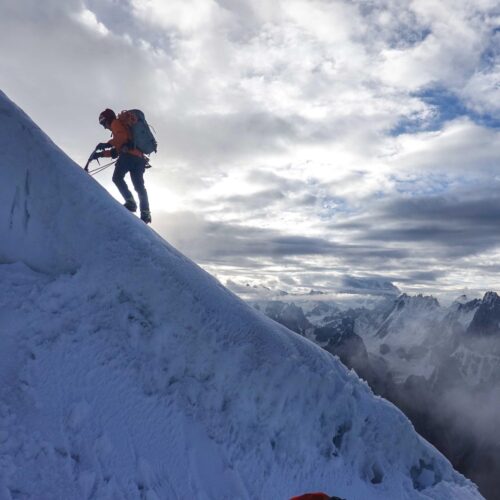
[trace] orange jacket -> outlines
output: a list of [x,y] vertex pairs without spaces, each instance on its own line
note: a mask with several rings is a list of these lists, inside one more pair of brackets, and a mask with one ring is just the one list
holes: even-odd
[[[119,156],[123,151],[136,156],[143,157],[143,153],[139,149],[133,148],[127,149],[123,149],[132,138],[131,134],[128,128],[119,120],[115,118],[112,122],[110,126],[112,134],[112,138],[108,142],[109,145],[116,149]],[[111,150],[106,150],[103,152],[103,156],[107,157],[111,157]]]

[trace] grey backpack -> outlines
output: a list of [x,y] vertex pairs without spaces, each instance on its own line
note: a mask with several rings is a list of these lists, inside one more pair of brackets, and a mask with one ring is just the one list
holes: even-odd
[[146,120],[143,112],[134,108],[133,110],[126,110],[121,112],[117,117],[124,125],[130,129],[132,138],[133,147],[138,149],[145,154],[149,154],[153,152],[157,152],[157,142]]

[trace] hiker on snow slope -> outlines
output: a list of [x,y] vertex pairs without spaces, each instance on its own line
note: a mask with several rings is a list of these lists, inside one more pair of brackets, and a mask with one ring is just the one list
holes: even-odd
[[99,123],[106,129],[112,131],[112,138],[107,142],[98,144],[90,159],[96,159],[102,157],[110,157],[114,158],[118,157],[112,179],[123,197],[125,201],[124,206],[133,213],[137,210],[137,204],[125,180],[125,176],[129,171],[134,188],[138,195],[139,199],[141,219],[146,223],[151,223],[151,215],[148,197],[144,182],[144,174],[147,163],[147,159],[144,154],[140,149],[133,147],[130,129],[117,117],[113,110],[109,109],[105,109],[99,116]]

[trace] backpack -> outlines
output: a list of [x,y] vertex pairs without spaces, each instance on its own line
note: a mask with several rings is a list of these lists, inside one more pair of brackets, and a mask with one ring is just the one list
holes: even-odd
[[143,112],[134,108],[133,110],[127,110],[120,112],[117,118],[129,129],[131,136],[131,140],[133,147],[138,149],[145,154],[149,154],[153,152],[157,152],[157,142],[146,120]]

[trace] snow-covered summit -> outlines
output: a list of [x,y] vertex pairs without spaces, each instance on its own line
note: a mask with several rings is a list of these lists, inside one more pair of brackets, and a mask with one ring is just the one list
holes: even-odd
[[330,355],[249,307],[118,204],[46,137],[22,111],[0,93],[0,310],[0,498],[245,499],[283,499],[308,490],[324,490],[348,499],[481,499],[474,485],[455,472],[443,456],[416,434],[408,420],[389,403],[373,396],[369,388]]
[[[395,302],[392,310],[377,331],[376,336],[381,338],[392,337],[396,337],[394,341],[404,344],[408,341],[415,343],[416,337],[426,332],[422,327],[422,318],[427,322],[432,322],[436,320],[436,315],[441,315],[439,303],[435,297],[419,295],[415,296],[409,296],[403,293]],[[401,331],[409,332],[403,338]]]

